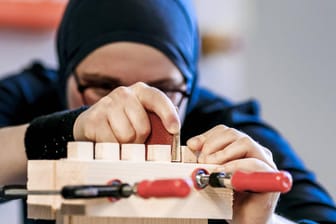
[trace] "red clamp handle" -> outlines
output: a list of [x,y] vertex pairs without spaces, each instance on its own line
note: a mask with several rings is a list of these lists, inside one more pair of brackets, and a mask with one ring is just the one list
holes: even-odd
[[174,197],[183,198],[189,195],[191,188],[185,179],[163,179],[161,180],[157,180],[151,181],[145,180],[138,183],[136,189],[137,187],[137,195],[143,198],[148,198],[153,197],[157,198]]
[[292,185],[292,178],[290,174],[286,171],[274,172],[254,172],[248,173],[237,171],[232,174],[231,180],[231,184],[234,190],[239,191],[263,192],[277,192],[286,193],[291,189]]

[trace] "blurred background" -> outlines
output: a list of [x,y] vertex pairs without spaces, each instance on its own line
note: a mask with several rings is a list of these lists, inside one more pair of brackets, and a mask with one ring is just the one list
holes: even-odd
[[[336,122],[336,90],[333,86],[336,82],[336,64],[335,60],[336,44],[336,29],[334,24],[335,18],[336,1],[330,0],[299,0],[295,1],[287,0],[278,1],[258,0],[194,0],[199,19],[200,29],[202,35],[203,53],[200,64],[201,76],[200,80],[201,84],[213,89],[219,94],[238,102],[253,98],[258,99],[262,107],[262,112],[264,119],[277,128],[280,132],[290,143],[302,158],[309,169],[314,171],[320,181],[334,198],[336,198],[336,182],[333,178],[334,160],[336,153],[334,142]],[[46,10],[50,16],[43,18],[37,18],[40,23],[35,21],[31,25],[27,19],[23,19],[27,23],[7,21],[1,4],[8,1],[0,0],[0,78],[13,74],[21,70],[33,60],[40,60],[48,66],[57,68],[54,42],[56,25],[65,0],[43,0],[59,5],[54,7],[55,11]],[[3,223],[20,224],[20,206],[15,202],[0,204],[0,216]],[[43,15],[42,5],[33,15]],[[24,2],[24,0],[11,0],[15,2]]]

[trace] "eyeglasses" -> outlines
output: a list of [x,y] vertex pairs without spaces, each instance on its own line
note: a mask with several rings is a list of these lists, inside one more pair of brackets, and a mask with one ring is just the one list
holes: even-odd
[[[78,72],[73,71],[74,79],[77,86],[77,89],[81,96],[84,105],[89,105],[93,104],[103,97],[105,96],[118,87],[121,86],[119,83],[108,82],[104,82],[85,84],[81,84],[79,77],[77,73]],[[176,87],[170,88],[166,88],[150,85],[160,90],[168,96],[174,104],[175,106],[180,107],[184,99],[190,97],[190,93],[189,93],[182,88],[186,85],[183,83],[179,84],[181,85],[176,85]]]

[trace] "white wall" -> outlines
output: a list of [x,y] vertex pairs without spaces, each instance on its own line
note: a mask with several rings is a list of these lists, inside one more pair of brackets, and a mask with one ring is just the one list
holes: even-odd
[[[245,98],[247,94],[246,81],[244,69],[243,52],[234,47],[234,49],[216,53],[216,54],[203,57],[200,63],[200,83],[205,86],[209,87],[220,95],[227,96],[235,100],[241,100]],[[196,6],[196,10],[199,20],[199,24],[201,33],[212,33],[217,34],[229,39],[239,42],[239,38],[241,38],[247,24],[245,23],[246,3],[242,0],[211,0],[211,2],[202,0],[194,0]]]
[[228,96],[235,100],[254,98],[260,99],[262,107],[262,113],[265,119],[276,127],[289,141],[311,170],[315,172],[319,180],[336,199],[336,182],[333,177],[333,172],[335,168],[334,161],[336,154],[334,141],[336,121],[336,85],[336,43],[336,28],[334,24],[336,20],[336,1],[330,0],[300,0],[296,1],[286,0],[279,1],[257,0],[214,0],[210,1],[194,0],[197,5],[197,10],[200,17],[201,30],[211,30],[229,35],[241,35],[244,47],[241,52],[215,55],[210,58],[205,58],[201,63],[201,83],[212,88],[221,95]]
[[262,103],[264,117],[275,125],[290,141],[299,155],[303,157],[308,167],[313,170],[332,195],[336,199],[336,182],[334,177],[336,150],[335,140],[336,114],[336,60],[336,43],[336,29],[335,25],[336,17],[335,11],[336,7],[336,1],[330,0],[299,0],[295,1],[287,0],[278,1],[255,0],[249,1],[250,9],[247,18],[253,21],[248,33],[246,61],[247,65],[246,73],[248,93],[260,99]]
[[18,30],[2,29],[0,27],[0,78],[12,72],[18,71],[22,68],[30,63],[32,59],[39,59],[46,63],[47,65],[52,66],[56,65],[54,41],[55,32],[38,32]]
[[22,222],[21,207],[21,203],[17,202],[19,201],[14,200],[6,203],[0,204],[0,223],[7,224],[21,224]]

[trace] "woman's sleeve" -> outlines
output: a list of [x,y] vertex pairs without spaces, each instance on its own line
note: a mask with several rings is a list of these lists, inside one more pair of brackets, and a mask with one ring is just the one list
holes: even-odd
[[0,127],[10,126],[28,123],[36,117],[64,109],[64,104],[59,96],[58,87],[58,75],[54,70],[46,68],[39,62],[34,62],[24,69],[14,74],[8,75],[0,81]]

